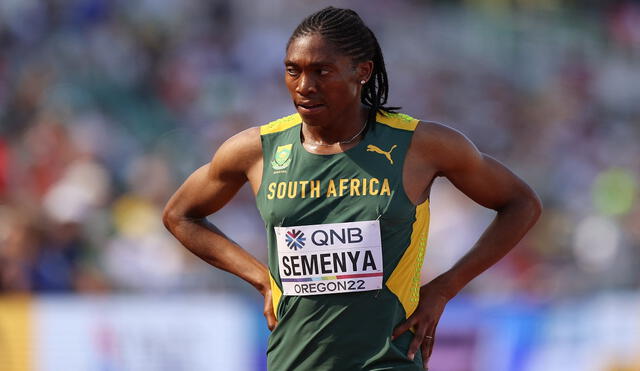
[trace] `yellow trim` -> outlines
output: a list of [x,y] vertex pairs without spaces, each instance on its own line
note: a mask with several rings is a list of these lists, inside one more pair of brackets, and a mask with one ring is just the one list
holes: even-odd
[[278,307],[280,300],[282,296],[282,291],[280,290],[270,272],[269,274],[271,289],[272,299],[274,314],[276,317],[277,320],[278,318]]
[[420,121],[405,114],[399,113],[389,113],[381,114],[379,111],[376,116],[376,121],[377,121],[391,127],[404,130],[410,131],[414,131]]
[[[420,121],[403,113],[388,113],[382,114],[378,112],[376,116],[376,121],[391,127],[404,130],[410,131],[414,131]],[[298,112],[271,122],[265,125],[260,126],[260,135],[270,134],[286,130],[303,122]]]
[[278,132],[283,131],[301,123],[303,119],[296,113],[291,115],[290,115],[271,122],[267,124],[260,127],[260,134],[262,135],[274,133]]
[[28,371],[33,369],[32,359],[34,355],[30,353],[33,348],[31,336],[31,300],[27,297],[5,297],[0,299],[0,358],[2,365],[2,370],[9,371]]
[[387,281],[386,286],[397,296],[403,307],[407,318],[414,312],[418,304],[419,299],[420,281],[420,274],[425,254],[430,214],[429,211],[429,204],[428,200],[416,207],[416,219],[413,224],[410,244],[396,267]]

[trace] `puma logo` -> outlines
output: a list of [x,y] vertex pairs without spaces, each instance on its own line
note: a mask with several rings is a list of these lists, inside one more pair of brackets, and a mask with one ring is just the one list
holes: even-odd
[[391,157],[391,154],[392,150],[398,146],[394,144],[389,151],[385,151],[381,149],[375,145],[369,145],[367,147],[367,151],[370,151],[378,153],[384,155],[390,162],[393,166],[394,163]]

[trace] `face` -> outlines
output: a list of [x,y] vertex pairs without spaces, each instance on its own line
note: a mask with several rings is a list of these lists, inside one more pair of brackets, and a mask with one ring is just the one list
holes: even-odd
[[321,125],[327,123],[335,122],[351,110],[359,110],[360,103],[361,80],[369,80],[373,65],[371,61],[354,64],[350,57],[341,54],[319,34],[312,34],[294,39],[288,47],[285,59],[285,82],[297,110],[307,125]]

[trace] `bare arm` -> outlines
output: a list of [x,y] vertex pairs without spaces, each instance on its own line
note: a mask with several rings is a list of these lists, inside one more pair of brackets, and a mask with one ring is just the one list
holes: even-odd
[[270,286],[268,268],[254,257],[231,240],[215,226],[206,220],[207,216],[219,210],[230,201],[244,183],[249,180],[255,192],[259,186],[262,167],[262,154],[258,128],[251,128],[240,133],[226,141],[218,150],[209,164],[203,166],[194,172],[179,188],[166,205],[163,216],[164,225],[186,248],[209,264],[233,274],[248,282],[265,296],[265,313],[270,329],[275,325],[270,299]]
[[463,135],[453,130],[437,124],[428,124],[436,127],[430,128],[437,133],[437,143],[432,145],[431,149],[437,152],[430,157],[438,170],[437,175],[444,176],[461,191],[477,203],[498,212],[494,219],[471,249],[450,269],[434,280],[441,286],[443,294],[449,299],[453,297],[474,278],[496,263],[513,248],[536,222],[541,212],[542,207],[539,198],[528,185],[499,162],[488,155],[480,153],[474,145]]
[[396,328],[393,335],[397,336],[413,326],[416,334],[407,354],[411,359],[421,345],[425,366],[431,353],[436,326],[447,302],[473,279],[497,262],[509,252],[535,223],[541,212],[541,203],[537,196],[526,183],[493,158],[481,153],[468,139],[458,132],[442,125],[430,123],[418,126],[412,147],[416,149],[413,153],[419,157],[421,165],[435,176],[446,176],[455,186],[478,204],[497,211],[495,218],[471,249],[451,268],[421,288],[419,305],[414,314],[405,322]]

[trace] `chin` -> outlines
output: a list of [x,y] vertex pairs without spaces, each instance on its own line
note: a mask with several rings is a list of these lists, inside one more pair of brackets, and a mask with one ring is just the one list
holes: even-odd
[[304,113],[299,110],[297,110],[299,115],[300,115],[305,124],[312,126],[321,126],[326,125],[327,121],[328,118],[326,114],[310,114]]
[[316,117],[306,117],[301,115],[302,119],[305,124],[313,127],[318,126],[323,126],[324,120],[321,120]]

